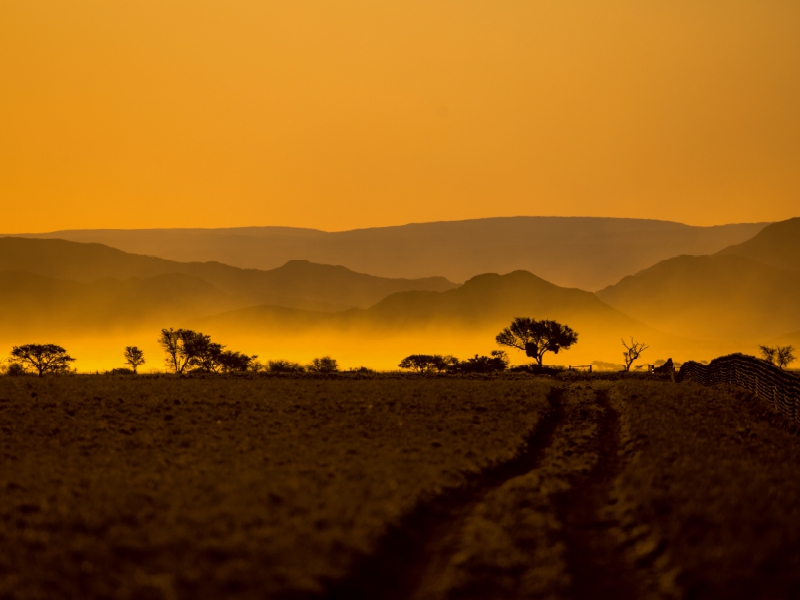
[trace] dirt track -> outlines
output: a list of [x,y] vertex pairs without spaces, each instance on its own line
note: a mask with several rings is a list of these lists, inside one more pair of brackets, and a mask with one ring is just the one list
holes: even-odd
[[[551,412],[529,436],[526,447],[518,456],[473,478],[465,485],[418,507],[384,537],[376,552],[359,563],[348,579],[331,587],[326,599],[360,599],[375,598],[425,600],[445,598],[474,599],[543,597],[624,599],[647,597],[648,581],[627,556],[619,522],[613,515],[613,483],[621,467],[618,413],[610,407],[606,391],[575,386],[553,389],[549,397]],[[531,564],[504,568],[495,558],[481,555],[485,550],[470,546],[469,527],[495,510],[507,509],[509,495],[528,496],[521,504],[536,504],[540,515],[558,519],[553,527],[526,532],[524,524],[515,532],[514,515],[508,533],[525,547],[526,537],[537,537],[538,548],[526,547]],[[552,556],[542,562],[551,566],[543,572],[533,559],[543,552]],[[521,512],[515,516],[522,522],[526,516]],[[533,586],[524,580],[539,579]]]

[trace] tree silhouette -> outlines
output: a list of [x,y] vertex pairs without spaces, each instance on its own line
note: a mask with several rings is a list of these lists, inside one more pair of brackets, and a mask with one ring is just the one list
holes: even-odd
[[183,343],[182,352],[186,357],[186,361],[187,365],[193,367],[193,370],[211,373],[218,372],[221,368],[219,360],[222,354],[224,346],[218,343],[212,342],[210,337],[211,336],[185,329],[182,338]]
[[125,348],[124,355],[125,361],[132,369],[135,375],[137,372],[137,368],[145,363],[144,354],[142,350],[135,346],[129,346]]
[[771,364],[775,364],[776,352],[775,348],[764,345],[760,345],[759,349],[762,359]]
[[309,372],[326,373],[338,372],[338,366],[337,361],[329,356],[313,359],[311,363],[307,368]]
[[224,350],[225,346],[211,341],[211,336],[188,329],[162,329],[158,342],[167,354],[166,362],[170,369],[179,375],[189,370],[210,373],[224,372],[228,373],[245,371],[251,368],[257,356],[250,356],[234,351]]
[[408,369],[415,372],[422,373],[430,371],[434,368],[434,355],[418,354],[413,355],[410,355],[401,360],[399,367],[403,369]]
[[436,354],[432,356],[432,365],[439,373],[454,369],[459,365],[459,360],[455,357],[451,355],[444,355],[444,356]]
[[625,362],[625,372],[629,371],[632,364],[635,361],[639,358],[642,352],[649,348],[644,343],[636,342],[631,335],[630,342],[630,347],[622,338],[622,344],[626,350],[623,354]]
[[434,370],[440,373],[453,369],[460,364],[458,359],[451,355],[440,355],[414,354],[404,358],[399,365],[400,368],[409,370],[420,373],[430,372]]
[[790,364],[796,360],[796,358],[793,353],[795,348],[791,345],[780,347],[779,345],[776,349],[776,364],[782,369]]
[[11,353],[13,360],[24,367],[29,366],[35,369],[38,373],[39,377],[43,377],[45,374],[68,371],[70,362],[74,362],[76,360],[68,355],[66,351],[63,347],[53,344],[28,344],[21,346],[14,346]]
[[162,329],[158,342],[167,354],[166,362],[169,368],[174,372],[178,374],[183,373],[186,368],[191,357],[185,352],[184,341],[190,337],[194,332],[182,329],[175,330],[171,328],[167,329]]
[[217,362],[222,372],[225,373],[244,372],[249,370],[253,367],[254,361],[258,358],[257,355],[249,356],[239,352],[226,350],[221,352],[217,358]]
[[759,349],[762,359],[782,369],[796,360],[796,358],[793,353],[795,349],[792,345],[784,346],[777,346],[771,347],[760,344]]
[[573,344],[577,343],[578,334],[567,325],[563,325],[553,320],[537,320],[525,317],[517,317],[512,322],[510,326],[505,328],[495,337],[498,344],[524,351],[528,357],[534,358],[541,367],[544,354],[549,351],[556,354],[561,350],[568,350]]

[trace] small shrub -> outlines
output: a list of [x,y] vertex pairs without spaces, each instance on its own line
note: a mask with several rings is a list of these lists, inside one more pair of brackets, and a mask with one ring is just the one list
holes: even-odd
[[273,361],[268,361],[267,368],[269,372],[276,373],[300,373],[305,372],[305,367],[297,363],[286,360],[281,359]]
[[339,371],[337,361],[329,356],[318,358],[312,360],[311,364],[308,365],[307,369],[309,372],[322,373],[331,373]]
[[21,364],[17,363],[11,363],[6,369],[6,375],[11,376],[21,376],[27,374],[26,369]]

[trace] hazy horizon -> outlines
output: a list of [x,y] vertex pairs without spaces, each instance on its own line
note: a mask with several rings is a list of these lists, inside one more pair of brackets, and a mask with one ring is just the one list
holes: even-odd
[[[567,215],[515,214],[513,215],[492,215],[461,219],[446,219],[405,221],[381,225],[366,225],[358,227],[336,229],[332,228],[309,227],[270,223],[262,224],[236,224],[216,227],[208,226],[203,227],[181,226],[141,227],[77,227],[66,229],[38,230],[0,231],[0,236],[29,235],[92,231],[159,231],[182,230],[213,231],[267,229],[291,229],[306,230],[325,233],[342,233],[374,229],[383,229],[398,228],[413,225],[424,225],[444,223],[458,223],[491,220],[525,218],[568,219],[612,219],[636,221],[652,221],[685,225],[690,227],[705,228],[721,227],[729,225],[760,225],[775,222],[768,220],[760,220],[729,222],[723,221],[705,224],[692,223],[675,219],[624,216],[594,215],[585,214]],[[787,218],[798,216],[792,212]]]

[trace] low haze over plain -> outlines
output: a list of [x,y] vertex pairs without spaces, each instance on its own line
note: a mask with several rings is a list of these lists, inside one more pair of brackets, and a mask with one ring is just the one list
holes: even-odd
[[250,225],[282,225],[337,230],[411,222],[511,215],[586,215],[669,219],[699,225],[796,217],[800,190],[800,6],[795,0],[563,1],[366,0],[267,2],[260,0],[29,1],[0,3],[0,192],[4,233],[74,228],[215,227]]

